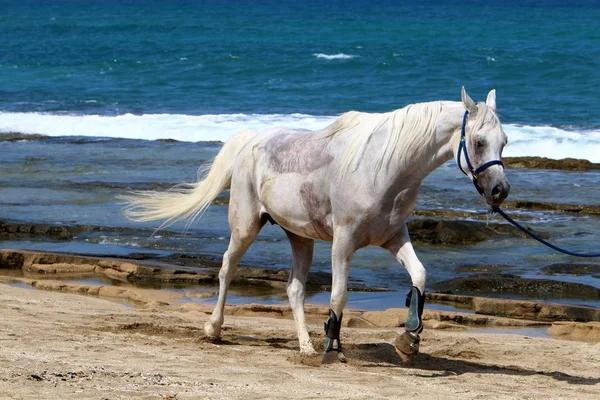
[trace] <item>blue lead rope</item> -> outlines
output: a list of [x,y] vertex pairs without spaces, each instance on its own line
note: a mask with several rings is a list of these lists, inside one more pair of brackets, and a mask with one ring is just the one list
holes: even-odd
[[492,206],[492,210],[500,215],[510,223],[523,232],[532,238],[545,245],[559,252],[569,255],[579,257],[584,257],[589,258],[600,257],[600,253],[590,254],[579,253],[570,251],[563,249],[544,240],[537,236],[515,221],[506,214],[497,206]]

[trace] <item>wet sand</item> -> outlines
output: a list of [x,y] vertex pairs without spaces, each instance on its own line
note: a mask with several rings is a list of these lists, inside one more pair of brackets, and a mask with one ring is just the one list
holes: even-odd
[[[202,328],[212,306],[199,304],[180,304],[158,291],[137,288],[137,307],[122,303],[116,287],[112,298],[57,292],[60,288],[35,290],[24,284],[11,285],[0,282],[0,343],[0,399],[266,399],[340,398],[344,399],[389,398],[515,399],[532,398],[562,399],[566,398],[597,399],[600,391],[600,344],[509,334],[488,333],[475,329],[467,329],[433,318],[427,322],[421,346],[421,353],[413,365],[403,365],[394,351],[393,343],[399,330],[391,317],[399,315],[392,309],[377,315],[392,326],[384,327],[359,322],[377,320],[367,313],[349,311],[344,315],[350,325],[343,328],[342,339],[346,346],[347,364],[335,363],[321,365],[321,357],[303,357],[299,355],[294,326],[287,306],[228,306],[222,340],[216,344],[205,340]],[[311,334],[318,349],[322,346],[322,326],[327,310],[323,307],[308,307]]]

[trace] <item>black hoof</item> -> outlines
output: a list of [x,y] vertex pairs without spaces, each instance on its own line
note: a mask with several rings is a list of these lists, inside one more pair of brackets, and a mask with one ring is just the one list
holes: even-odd
[[347,360],[343,352],[339,351],[339,352],[334,350],[329,352],[324,353],[321,362],[321,364],[329,364],[334,363],[338,361],[342,363],[347,363]]

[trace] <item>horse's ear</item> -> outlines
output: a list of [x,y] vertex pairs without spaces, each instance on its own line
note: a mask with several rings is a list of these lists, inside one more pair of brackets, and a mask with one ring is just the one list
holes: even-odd
[[495,112],[496,112],[496,93],[495,89],[492,89],[489,93],[486,100],[486,105]]
[[476,111],[476,105],[475,103],[466,92],[464,85],[461,89],[461,96],[462,102],[465,107],[467,111],[472,112]]

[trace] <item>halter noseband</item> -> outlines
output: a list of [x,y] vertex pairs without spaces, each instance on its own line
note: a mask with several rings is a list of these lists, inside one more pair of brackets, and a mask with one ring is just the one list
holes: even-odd
[[477,179],[477,175],[493,165],[499,165],[505,168],[501,160],[495,160],[489,161],[479,166],[478,168],[474,169],[470,161],[468,154],[466,140],[465,130],[466,126],[467,118],[469,111],[468,110],[464,112],[463,120],[461,130],[461,136],[459,146],[457,152],[457,163],[460,170],[467,176],[470,175],[462,168],[461,161],[461,156],[464,152],[464,157],[474,185],[478,192],[482,195],[484,194],[484,190],[478,183]]

